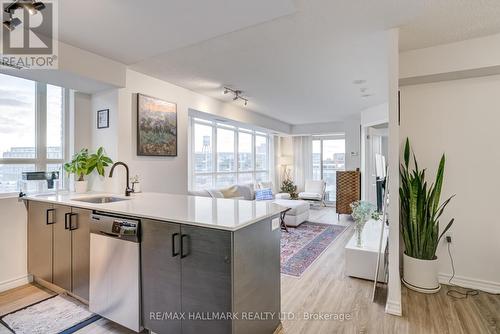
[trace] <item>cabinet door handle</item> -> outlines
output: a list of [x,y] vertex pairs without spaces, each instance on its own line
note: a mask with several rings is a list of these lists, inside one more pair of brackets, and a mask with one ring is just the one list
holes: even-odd
[[65,213],[65,229],[69,229],[68,218],[71,214],[72,213]]
[[[49,225],[54,224],[55,222],[53,218],[54,218],[54,214],[55,210],[54,208],[50,208],[52,209],[47,209],[46,212],[46,224]],[[52,214],[52,218],[49,223],[49,216],[51,212]]]
[[[180,253],[181,258],[184,258],[188,256],[189,254],[189,245],[186,245],[185,247],[184,241],[185,237],[189,242],[189,235],[185,234],[182,234],[181,237],[181,249]],[[184,251],[186,248],[187,252],[185,254]]]
[[180,253],[176,251],[177,248],[175,244],[176,237],[180,236],[179,235],[179,233],[176,233],[172,234],[172,257],[178,256]]
[[[70,213],[69,216],[69,229],[70,231],[78,229],[78,214],[74,213]],[[74,215],[77,219],[76,220],[76,227],[73,227],[73,221],[72,217],[74,217]]]

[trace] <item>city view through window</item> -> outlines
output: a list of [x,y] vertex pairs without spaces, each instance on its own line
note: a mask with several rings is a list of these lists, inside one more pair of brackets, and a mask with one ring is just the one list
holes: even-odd
[[193,123],[193,144],[191,149],[193,158],[192,189],[206,189],[223,187],[238,183],[251,183],[269,180],[269,139],[267,134],[247,129],[196,119]]
[[64,117],[63,96],[64,90],[60,87],[39,83],[33,81],[0,74],[0,193],[13,192],[19,191],[20,181],[22,172],[33,171],[62,171],[62,165],[64,157],[63,122]]
[[334,202],[336,199],[336,172],[345,170],[345,139],[314,139],[312,144],[313,146],[312,150],[313,168],[313,180],[324,180],[326,183],[326,190],[325,201],[330,202]]

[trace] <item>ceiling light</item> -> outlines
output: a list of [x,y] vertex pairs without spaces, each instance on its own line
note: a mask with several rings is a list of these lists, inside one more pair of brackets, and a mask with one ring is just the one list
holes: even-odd
[[10,31],[12,31],[23,22],[18,18],[10,18],[12,19],[3,22],[4,27]]
[[34,15],[39,11],[45,9],[45,4],[42,2],[37,2],[33,1],[30,3],[21,3],[22,6],[28,11],[30,15]]
[[248,99],[242,96],[241,97],[242,92],[241,90],[237,90],[226,87],[224,87],[224,94],[228,94],[230,91],[233,95],[232,101],[240,100],[244,101],[244,102],[245,107],[248,103]]
[[4,12],[8,13],[12,15],[16,10],[23,7],[19,2],[15,1],[8,5],[4,10]]
[[26,3],[25,5],[24,3],[24,8],[28,11],[30,15],[34,15],[38,12],[34,5],[32,4],[34,3]]
[[41,10],[45,9],[46,6],[45,5],[43,2],[35,2],[34,0],[33,5],[35,8],[35,9],[40,11]]

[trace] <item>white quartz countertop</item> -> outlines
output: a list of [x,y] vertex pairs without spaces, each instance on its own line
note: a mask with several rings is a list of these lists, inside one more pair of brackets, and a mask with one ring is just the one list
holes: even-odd
[[[106,193],[95,193],[79,194],[66,192],[57,194],[27,196],[25,199],[30,200],[70,206],[129,216],[205,227],[231,231],[235,231],[251,224],[277,215],[286,209],[285,207],[275,204],[270,201],[253,201],[230,199],[216,199],[204,197],[158,193],[143,193],[133,194],[129,197]],[[128,199],[123,201],[99,204],[79,201],[75,199],[102,196],[110,196]]]

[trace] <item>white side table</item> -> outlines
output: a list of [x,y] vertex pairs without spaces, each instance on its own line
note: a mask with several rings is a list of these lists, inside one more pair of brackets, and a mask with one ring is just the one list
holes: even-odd
[[[380,231],[382,223],[380,221],[370,220],[365,225],[361,234],[361,245],[358,245],[358,237],[356,231],[345,247],[345,255],[346,265],[345,269],[346,275],[371,280],[374,278],[377,260],[377,255],[379,247],[380,237]],[[379,282],[386,282],[384,270],[384,252],[387,241],[388,233],[388,226],[384,225],[383,232],[382,248],[380,256],[380,266],[378,278]]]

